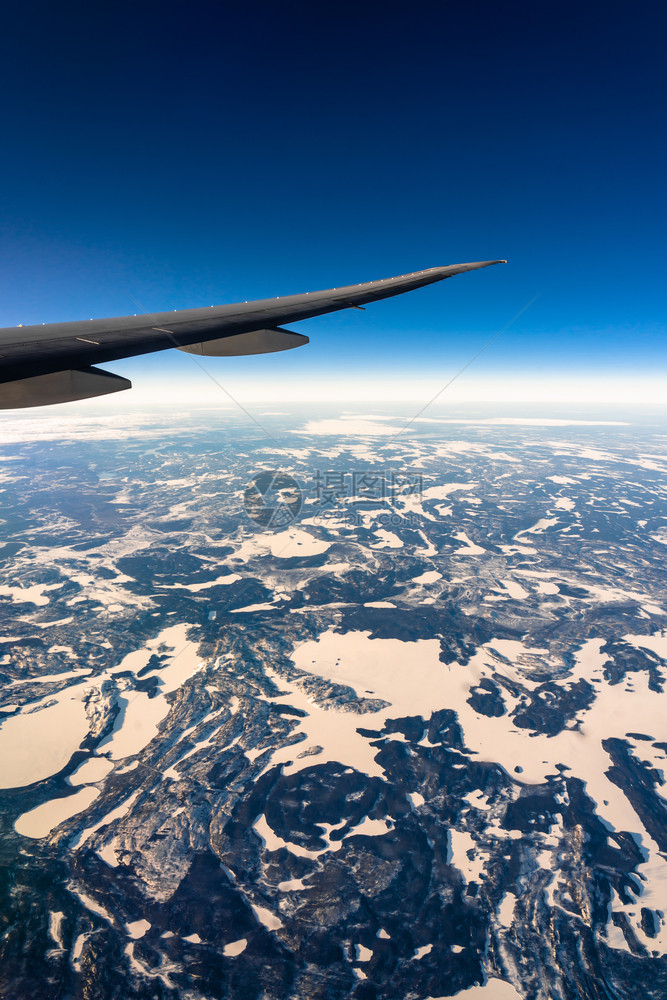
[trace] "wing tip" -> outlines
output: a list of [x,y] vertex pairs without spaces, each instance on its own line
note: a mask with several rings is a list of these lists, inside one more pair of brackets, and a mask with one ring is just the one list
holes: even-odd
[[445,277],[452,276],[458,274],[499,264],[504,264],[508,263],[507,259],[494,259],[492,260],[486,260],[462,263],[458,264],[439,266],[428,269],[433,273],[437,273]]
[[434,271],[459,270],[469,270],[478,269],[498,264],[504,264],[508,263],[508,259],[492,259],[490,260],[485,260],[446,265],[442,265],[429,269]]

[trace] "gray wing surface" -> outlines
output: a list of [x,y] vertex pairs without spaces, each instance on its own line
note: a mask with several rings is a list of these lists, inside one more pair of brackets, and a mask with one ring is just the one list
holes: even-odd
[[[94,320],[0,329],[0,408],[58,402],[130,387],[129,381],[91,367],[99,364],[176,347],[200,354],[226,354],[263,353],[295,347],[308,341],[304,336],[280,329],[279,324],[294,322],[390,297],[466,272],[505,261],[482,261],[427,269],[396,277],[333,289],[269,299],[203,308]],[[90,385],[90,394],[81,388],[87,381]],[[109,380],[107,389],[101,387],[105,377]]]

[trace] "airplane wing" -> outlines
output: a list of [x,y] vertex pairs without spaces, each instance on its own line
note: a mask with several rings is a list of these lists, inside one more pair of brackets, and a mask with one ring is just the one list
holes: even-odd
[[308,343],[308,337],[283,329],[279,324],[295,322],[351,307],[361,308],[368,303],[393,296],[469,271],[504,262],[499,260],[467,263],[427,269],[392,278],[315,292],[227,305],[106,319],[16,327],[0,329],[0,409],[51,404],[100,395],[131,387],[129,380],[94,367],[99,364],[176,347],[187,352],[209,356],[231,356],[281,351]]

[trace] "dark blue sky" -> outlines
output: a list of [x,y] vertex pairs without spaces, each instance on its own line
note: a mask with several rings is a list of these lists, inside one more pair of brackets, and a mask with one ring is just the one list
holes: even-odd
[[[312,344],[293,355],[213,363],[216,375],[268,379],[351,372],[360,378],[448,376],[539,291],[540,298],[476,365],[476,374],[496,378],[620,374],[630,379],[665,372],[666,74],[664,54],[667,11],[663,3],[472,3],[132,3],[5,6],[0,26],[2,91],[0,326],[139,312],[211,304],[328,287],[446,263],[506,256],[510,263],[356,312],[301,324]],[[158,371],[192,376],[191,360],[175,353],[112,366],[138,383]]]

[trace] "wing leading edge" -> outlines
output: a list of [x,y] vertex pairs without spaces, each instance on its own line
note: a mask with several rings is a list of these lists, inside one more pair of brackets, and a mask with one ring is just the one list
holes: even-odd
[[[506,261],[493,260],[438,267],[371,282],[302,294],[213,307],[86,321],[6,328],[0,330],[0,408],[41,405],[130,388],[128,381],[98,370],[90,374],[92,366],[134,356],[178,347],[191,353],[216,356],[264,353],[288,349],[307,343],[309,338],[280,328],[280,324],[295,322],[394,296],[456,275]],[[77,385],[82,395],[72,395]],[[57,394],[62,383],[62,400]],[[107,383],[98,376],[109,376]]]

